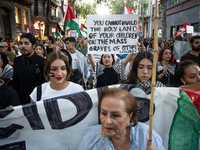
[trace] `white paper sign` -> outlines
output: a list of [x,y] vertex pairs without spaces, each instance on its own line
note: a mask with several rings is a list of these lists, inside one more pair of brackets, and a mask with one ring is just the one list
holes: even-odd
[[138,15],[87,15],[88,43],[88,53],[91,54],[122,54],[135,53],[137,52],[137,48],[138,34],[137,36],[138,28]]
[[70,36],[76,38],[77,38],[77,31],[75,30],[70,30]]
[[193,33],[194,31],[194,30],[193,26],[186,26],[187,32],[188,33]]

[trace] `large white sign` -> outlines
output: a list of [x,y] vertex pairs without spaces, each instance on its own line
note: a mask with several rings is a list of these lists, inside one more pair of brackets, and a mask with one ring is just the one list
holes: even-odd
[[138,34],[137,36],[138,28],[138,15],[87,15],[87,20],[88,40],[88,53],[91,54],[119,54],[119,53],[123,54],[132,53],[136,53],[137,51],[137,46]]
[[[73,94],[50,99],[8,109],[0,110],[0,150],[12,150],[16,149],[25,150],[77,150],[82,139],[86,128],[90,126],[98,125],[99,123],[98,98],[102,90],[115,87],[122,88],[131,92],[136,99],[137,105],[137,116],[140,122],[149,124],[149,110],[151,93],[149,88],[134,85],[122,84],[123,85],[118,84],[107,87],[103,87]],[[162,137],[163,145],[166,150],[199,150],[199,143],[200,119],[197,111],[191,100],[186,93],[178,88],[171,88],[163,87],[161,88],[155,88],[154,99],[153,129]],[[193,97],[198,98],[198,94]],[[194,93],[189,95],[194,95]]]

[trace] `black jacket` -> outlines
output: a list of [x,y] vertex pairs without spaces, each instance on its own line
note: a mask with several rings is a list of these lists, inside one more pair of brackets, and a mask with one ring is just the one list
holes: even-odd
[[25,104],[30,103],[30,98],[29,96],[32,92],[35,87],[45,82],[45,79],[43,74],[44,70],[44,63],[45,59],[35,53],[34,54],[32,57],[32,61],[30,65],[29,69],[27,69],[26,57],[23,55],[15,58],[14,62],[13,83],[13,87],[17,92],[20,98],[20,102],[21,104]]

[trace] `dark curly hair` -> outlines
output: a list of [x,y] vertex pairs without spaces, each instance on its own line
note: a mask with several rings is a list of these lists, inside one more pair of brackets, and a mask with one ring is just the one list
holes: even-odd
[[172,84],[176,87],[178,87],[184,84],[181,82],[181,77],[182,79],[184,74],[185,76],[185,69],[189,67],[191,65],[195,65],[199,66],[197,63],[191,60],[186,60],[182,61],[176,65],[174,79],[174,83]]
[[162,61],[162,57],[164,53],[165,50],[168,49],[171,51],[171,59],[169,60],[169,64],[172,65],[173,65],[173,57],[174,57],[172,49],[168,47],[164,47],[164,48],[160,50],[158,57],[158,61],[161,62]]
[[23,39],[21,38],[25,38],[29,39],[30,43],[32,43],[32,45],[36,44],[36,39],[34,35],[30,33],[24,33],[26,34],[22,34],[20,38]]

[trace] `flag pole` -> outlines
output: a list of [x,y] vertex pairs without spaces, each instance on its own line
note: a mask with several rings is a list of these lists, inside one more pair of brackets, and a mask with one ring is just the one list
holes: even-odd
[[153,71],[151,85],[151,98],[150,102],[149,119],[149,136],[148,145],[152,145],[152,129],[153,123],[152,125],[153,121],[153,110],[154,94],[156,81],[157,61],[158,45],[158,0],[155,0],[154,18],[154,49],[153,53],[154,51],[153,66]]

